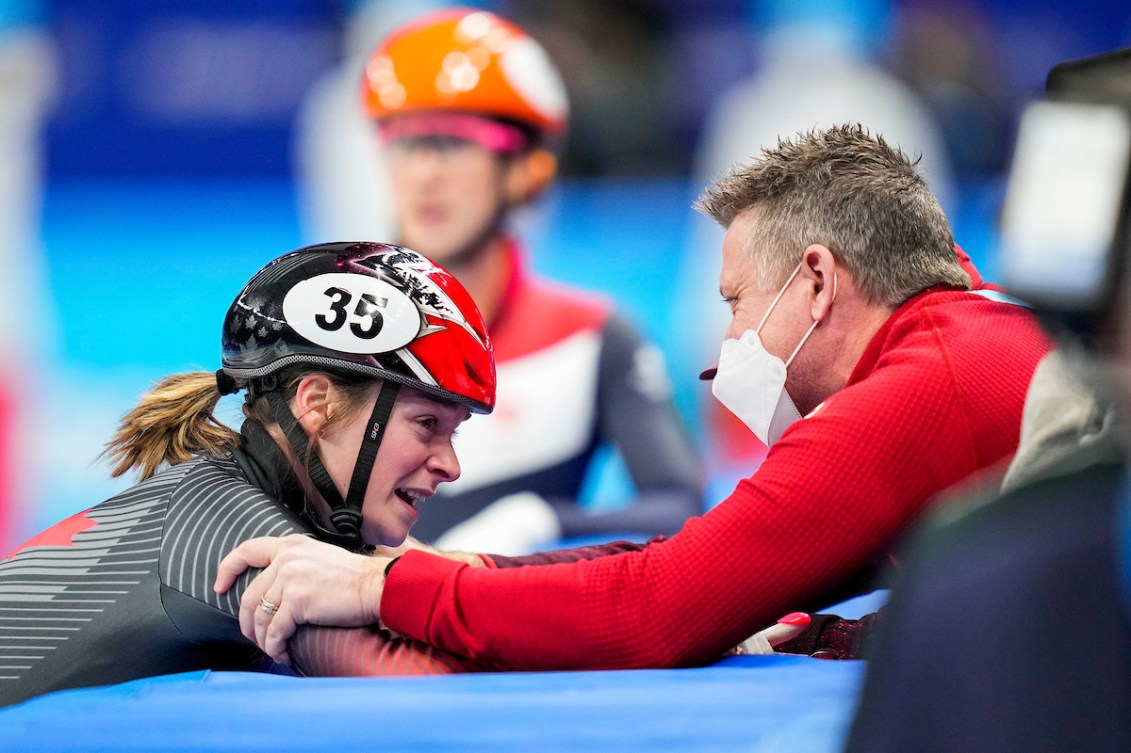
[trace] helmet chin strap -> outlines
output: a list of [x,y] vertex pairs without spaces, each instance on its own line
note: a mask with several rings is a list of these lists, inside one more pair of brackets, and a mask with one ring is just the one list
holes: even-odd
[[399,383],[387,380],[383,383],[370,416],[354,468],[344,505],[331,513],[331,522],[340,532],[356,531],[359,538],[362,521],[362,510],[365,494],[377,453],[383,438],[400,387]]
[[330,508],[329,520],[331,528],[327,529],[314,522],[319,530],[337,543],[357,547],[364,545],[361,534],[362,514],[365,493],[380,444],[383,438],[400,385],[392,381],[384,381],[367,424],[346,497],[342,497],[317,453],[309,451],[306,434],[280,394],[274,390],[267,395],[280,427],[300,459],[305,460],[312,483]]

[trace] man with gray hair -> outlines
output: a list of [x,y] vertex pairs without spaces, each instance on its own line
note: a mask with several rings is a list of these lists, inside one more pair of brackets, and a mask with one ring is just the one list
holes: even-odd
[[[533,670],[688,666],[713,661],[786,612],[828,606],[863,582],[933,499],[958,484],[995,484],[1017,446],[1026,390],[1036,365],[1051,345],[1028,310],[971,292],[942,209],[905,155],[857,124],[800,134],[726,174],[702,195],[696,207],[726,227],[719,286],[732,314],[717,367],[706,372],[715,395],[771,448],[762,464],[725,499],[677,533],[644,546],[601,547],[512,558],[410,550],[363,557],[298,538],[252,540],[232,552],[222,563],[216,587],[222,591],[248,566],[266,568],[244,593],[242,630],[276,659],[287,660],[287,641],[302,624],[361,626],[379,622],[407,637],[494,668]],[[273,615],[254,609],[260,596],[282,607]]]

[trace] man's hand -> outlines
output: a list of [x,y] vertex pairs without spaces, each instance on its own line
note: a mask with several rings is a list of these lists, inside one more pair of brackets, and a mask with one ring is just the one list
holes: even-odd
[[251,581],[242,596],[239,618],[241,632],[277,662],[290,664],[286,643],[300,625],[308,623],[332,626],[353,627],[377,623],[386,567],[391,559],[384,557],[366,557],[300,534],[279,538],[267,537],[251,539],[242,543],[221,561],[214,589],[218,593],[226,592],[241,573],[249,567],[265,569]]

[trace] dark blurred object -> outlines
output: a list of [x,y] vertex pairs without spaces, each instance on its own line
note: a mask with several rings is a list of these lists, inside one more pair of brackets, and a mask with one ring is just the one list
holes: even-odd
[[1001,236],[1001,283],[1013,294],[1032,305],[1052,330],[1067,332],[1091,343],[1102,337],[1128,253],[1129,179],[1131,175],[1131,48],[1059,64],[1052,69],[1047,78],[1047,98],[1030,104],[1022,116],[1002,217]]
[[1061,63],[1053,67],[1047,77],[1046,90],[1050,97],[1093,97],[1099,101],[1122,104],[1131,108],[1131,47],[1095,56]]
[[879,624],[860,703],[847,747],[848,753],[917,753],[1131,751],[1131,627],[1121,606],[1120,547],[1115,526],[1127,470],[1114,443],[1100,443],[1081,452],[1085,470],[1040,482],[976,510],[957,522],[928,531],[915,542]]
[[[1128,235],[1128,180],[1131,152],[1131,49],[1054,66],[1048,78],[1048,98],[1027,109],[1018,141],[1003,220],[1003,282],[1031,303],[1048,322],[1075,337],[1039,365],[1027,396],[1019,450],[1009,470],[1007,493],[967,503],[958,515],[943,507],[906,546],[899,577],[876,631],[869,668],[846,748],[848,753],[1004,751],[1131,751],[1131,492],[1127,455],[1126,407],[1131,406],[1131,380],[1118,380],[1131,356],[1131,315],[1124,272]],[[1112,408],[1102,366],[1111,365],[1124,414]]]

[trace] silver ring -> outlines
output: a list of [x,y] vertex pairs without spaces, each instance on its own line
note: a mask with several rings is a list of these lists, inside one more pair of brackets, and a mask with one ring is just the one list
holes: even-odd
[[268,601],[265,598],[261,597],[258,603],[258,607],[264,612],[269,615],[275,614],[279,610],[279,605]]

